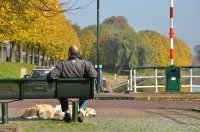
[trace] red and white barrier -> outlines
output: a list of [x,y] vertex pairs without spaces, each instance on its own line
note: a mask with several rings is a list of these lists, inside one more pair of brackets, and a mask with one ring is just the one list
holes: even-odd
[[170,65],[174,65],[174,42],[173,37],[174,39],[174,34],[173,19],[173,12],[174,0],[171,0],[170,5],[170,33],[169,31],[170,39]]

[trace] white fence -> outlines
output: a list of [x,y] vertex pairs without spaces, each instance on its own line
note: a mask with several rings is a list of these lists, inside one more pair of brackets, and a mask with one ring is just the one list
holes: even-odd
[[[132,92],[137,93],[137,89],[144,88],[155,88],[155,89],[156,94],[158,92],[158,88],[165,88],[165,67],[141,67],[139,68],[133,68],[133,70],[130,70],[130,75],[129,77],[127,91],[134,91]],[[186,73],[188,75],[183,75],[179,76],[182,77],[179,79],[188,78],[189,78],[189,84],[187,85],[181,84],[182,89],[184,87],[190,88],[190,92],[196,92],[192,89],[194,88],[199,89],[196,91],[200,92],[200,85],[195,85],[193,84],[193,80],[194,78],[198,78],[200,79],[200,71],[199,74],[199,75],[194,75],[192,74],[197,74],[199,73],[193,73],[193,70],[194,68],[200,70],[200,67],[199,67],[183,66],[185,67],[181,67],[181,71],[185,70],[189,70],[189,72],[181,72],[181,74],[185,74]],[[147,70],[149,69],[154,70],[154,75],[138,75],[137,77],[137,71],[140,70]],[[142,81],[138,84],[139,81],[137,80],[143,80],[148,79],[153,79],[154,81],[154,85],[146,85],[140,84],[144,81]],[[164,70],[163,75],[158,75],[158,70]],[[160,84],[158,83],[158,79],[163,79],[164,84]],[[200,83],[200,80],[199,82]]]

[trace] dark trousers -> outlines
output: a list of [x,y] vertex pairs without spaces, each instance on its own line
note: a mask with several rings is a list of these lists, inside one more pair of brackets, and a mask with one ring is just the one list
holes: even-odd
[[[59,99],[61,106],[63,112],[67,112],[65,111],[69,110],[69,105],[68,98],[64,98],[66,99]],[[80,98],[79,101],[79,109],[82,108],[82,109],[86,109],[88,102],[88,101]]]

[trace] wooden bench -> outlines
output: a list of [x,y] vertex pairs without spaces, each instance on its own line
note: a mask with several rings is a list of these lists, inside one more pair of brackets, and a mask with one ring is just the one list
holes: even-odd
[[[8,123],[8,103],[10,102],[17,101],[25,99],[46,99],[65,98],[81,98],[90,99],[94,98],[94,87],[95,87],[93,79],[79,78],[63,78],[56,80],[52,83],[48,83],[46,79],[34,79],[28,78],[30,79],[0,79],[0,98],[2,105],[2,122],[3,124]],[[73,101],[73,112],[72,110],[73,118],[72,116],[73,121],[78,121],[78,101]]]

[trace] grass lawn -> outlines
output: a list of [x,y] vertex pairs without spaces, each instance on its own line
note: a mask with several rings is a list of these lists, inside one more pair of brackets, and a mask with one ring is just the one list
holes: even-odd
[[76,122],[78,123],[67,123],[61,120],[34,120],[36,121],[30,120],[22,120],[10,121],[9,124],[1,125],[0,126],[0,131],[4,132],[12,132],[8,130],[12,130],[18,132],[133,132],[149,131],[153,132],[155,131],[170,132],[174,132],[178,131],[179,132],[186,131],[195,132],[199,131],[199,121],[198,119],[191,116],[192,117],[182,118],[172,118],[172,119],[167,116],[163,116],[159,117],[151,118],[146,117],[140,118],[108,118],[110,117],[104,118],[98,117],[92,118],[88,118],[82,123]]
[[36,66],[32,64],[20,63],[13,63],[8,62],[4,63],[0,63],[0,78],[20,78],[20,72],[21,68],[26,68],[27,70],[27,74],[30,74],[32,70],[32,69]]

